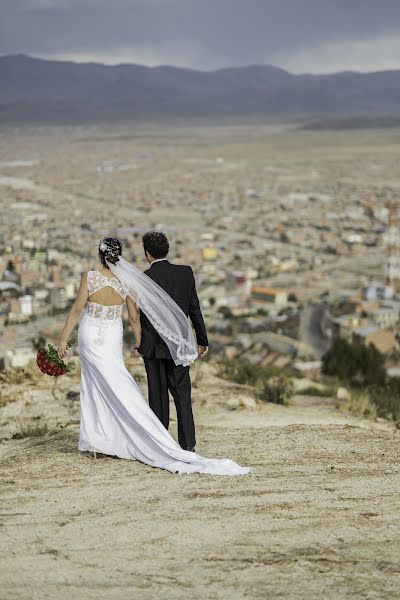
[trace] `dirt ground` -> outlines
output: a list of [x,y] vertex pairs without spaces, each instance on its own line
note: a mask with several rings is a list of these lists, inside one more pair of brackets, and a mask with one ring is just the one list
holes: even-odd
[[[0,408],[0,432],[3,437],[0,447],[0,596],[1,600],[84,599],[110,600],[283,598],[287,599],[400,598],[400,482],[398,453],[399,433],[391,424],[373,422],[339,412],[330,401],[297,397],[289,407],[262,404],[251,408],[251,395],[242,387],[219,380],[208,371],[195,385],[194,401],[199,453],[209,456],[229,457],[256,470],[251,475],[235,478],[204,475],[175,475],[137,463],[101,456],[96,459],[77,450],[78,428],[77,379],[62,378],[55,389],[49,389],[48,381],[14,387],[19,399]],[[21,439],[9,439],[17,418],[44,415],[52,425],[46,435]],[[238,396],[244,401],[236,410],[229,409]],[[176,435],[175,420],[170,430]]]

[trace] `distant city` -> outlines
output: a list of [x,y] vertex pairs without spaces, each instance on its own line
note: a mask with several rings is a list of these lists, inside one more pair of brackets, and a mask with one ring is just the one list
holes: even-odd
[[[56,342],[68,310],[75,298],[82,271],[96,267],[98,239],[110,234],[123,240],[125,257],[146,269],[140,238],[147,229],[165,230],[171,241],[171,261],[191,264],[196,274],[198,290],[210,334],[211,349],[215,356],[281,366],[291,363],[301,372],[318,368],[320,358],[335,337],[372,344],[387,355],[387,370],[398,373],[400,288],[397,157],[394,147],[396,131],[324,132],[293,131],[284,126],[246,127],[192,127],[127,130],[116,127],[92,127],[9,129],[0,135],[0,198],[3,217],[0,230],[0,367],[21,366],[33,357],[39,340]],[[126,334],[127,347],[132,339]]]

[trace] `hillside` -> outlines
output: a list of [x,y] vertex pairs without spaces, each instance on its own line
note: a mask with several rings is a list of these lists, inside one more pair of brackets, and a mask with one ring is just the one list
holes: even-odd
[[[35,375],[31,381],[10,381],[2,390],[0,459],[2,463],[1,482],[1,530],[2,534],[0,580],[2,600],[37,599],[152,599],[301,598],[388,598],[397,596],[400,574],[399,551],[399,497],[398,432],[390,425],[353,417],[337,411],[329,400],[295,397],[289,407],[255,403],[248,388],[220,380],[208,364],[194,371],[194,405],[198,435],[198,452],[211,456],[230,457],[255,468],[255,473],[242,478],[219,478],[206,475],[176,476],[135,463],[102,456],[97,459],[77,451],[79,373],[55,382]],[[48,434],[22,439],[10,439],[17,418],[41,420],[51,423]],[[143,370],[137,361],[129,365],[144,388]],[[176,434],[174,420],[171,433]]]
[[151,68],[132,64],[109,66],[93,63],[79,63],[43,60],[23,55],[0,56],[0,123],[46,123],[67,124],[159,119],[244,119],[261,118],[269,120],[305,120],[332,117],[361,116],[370,118],[383,117],[399,117],[400,71],[391,71],[371,73],[344,72],[328,75],[295,75],[271,65],[256,65],[205,72],[167,66]]

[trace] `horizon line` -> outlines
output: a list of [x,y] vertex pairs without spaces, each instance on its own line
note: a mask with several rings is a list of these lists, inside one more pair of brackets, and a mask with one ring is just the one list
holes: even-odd
[[295,77],[302,76],[324,76],[344,74],[359,74],[364,75],[380,73],[396,72],[400,70],[400,64],[398,68],[376,69],[364,71],[365,70],[348,69],[326,72],[315,72],[307,71],[299,73],[295,73],[280,66],[269,63],[250,63],[242,65],[233,65],[209,69],[205,69],[175,65],[166,63],[154,65],[147,65],[142,63],[128,62],[121,62],[109,63],[93,60],[77,60],[57,58],[53,58],[21,52],[13,53],[0,53],[0,59],[9,58],[22,57],[45,62],[49,62],[70,63],[78,65],[94,65],[107,67],[130,66],[136,66],[149,69],[170,68],[180,70],[192,71],[202,73],[216,73],[222,71],[240,69],[252,68],[256,67],[261,68],[269,67],[286,73]]

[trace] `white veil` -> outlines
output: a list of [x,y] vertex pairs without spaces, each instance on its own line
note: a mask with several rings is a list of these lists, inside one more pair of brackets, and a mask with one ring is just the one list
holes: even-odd
[[138,268],[120,256],[116,264],[105,261],[112,272],[121,282],[127,286],[129,295],[149,320],[157,332],[166,344],[176,365],[189,366],[198,356],[197,347],[189,319],[178,305],[160,286]]

